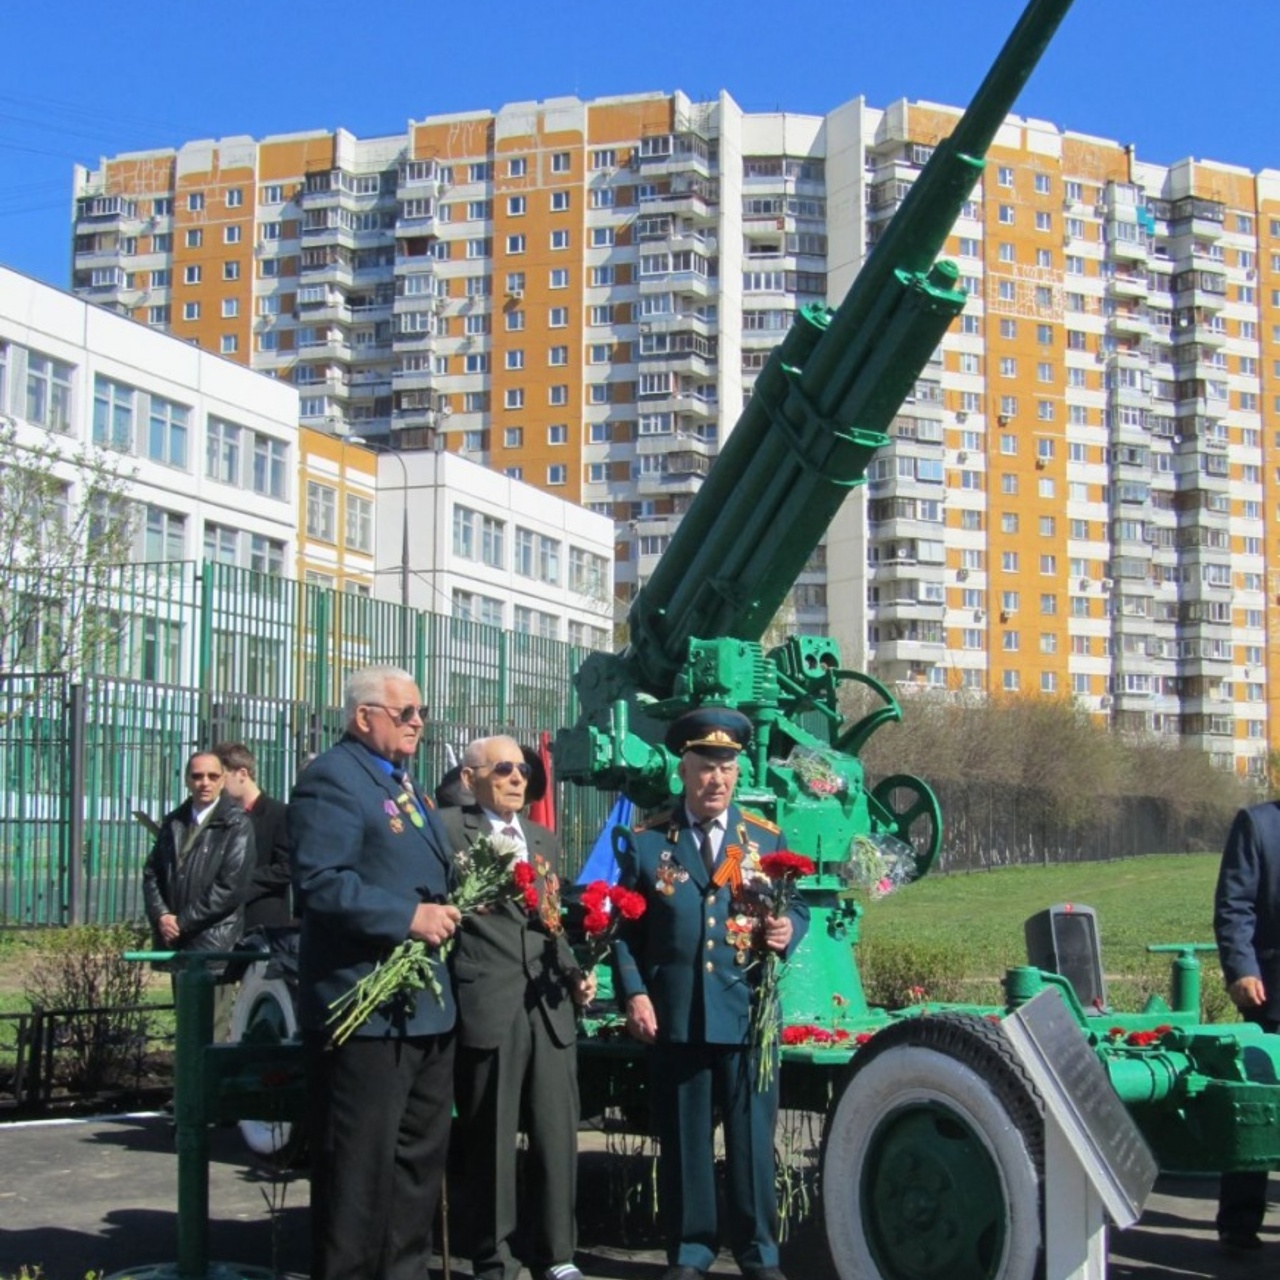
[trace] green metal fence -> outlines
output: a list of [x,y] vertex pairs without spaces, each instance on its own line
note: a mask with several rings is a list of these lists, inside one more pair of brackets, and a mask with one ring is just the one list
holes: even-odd
[[[432,711],[415,771],[428,787],[447,769],[450,755],[476,736],[503,731],[528,744],[577,716],[571,679],[586,649],[212,563],[125,566],[94,578],[95,608],[110,610],[112,641],[98,646],[77,681],[64,674],[0,674],[0,925],[53,925],[81,921],[110,922],[141,917],[141,869],[152,840],[139,816],[158,818],[183,799],[182,768],[190,751],[224,740],[244,741],[258,758],[260,784],[271,794],[286,797],[302,760],[331,744],[342,730],[341,689],[350,672],[371,664],[399,665],[413,672]],[[568,787],[557,787],[557,824],[572,867],[579,865],[607,814],[611,797]]]

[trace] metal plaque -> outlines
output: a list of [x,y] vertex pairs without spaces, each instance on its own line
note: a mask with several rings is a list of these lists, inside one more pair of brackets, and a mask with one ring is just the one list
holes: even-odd
[[1144,1138],[1114,1090],[1105,1067],[1087,1042],[1084,1032],[1055,988],[1047,988],[1000,1023],[1041,1093],[1047,1110],[1053,1115],[1113,1221],[1122,1229],[1136,1222],[1158,1174],[1158,1165]]

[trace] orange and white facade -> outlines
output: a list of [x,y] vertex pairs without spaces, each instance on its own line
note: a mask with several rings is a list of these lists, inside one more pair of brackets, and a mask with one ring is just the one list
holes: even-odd
[[[617,583],[625,594],[647,578],[798,304],[842,299],[865,255],[958,110],[903,101],[881,111],[858,99],[821,116],[745,113],[725,94],[706,104],[657,93],[583,101],[567,98],[412,121],[404,134],[362,141],[343,131],[192,143],[172,152],[119,156],[77,176],[75,287],[86,295],[294,384],[305,426],[405,447],[445,446],[614,520]],[[948,246],[973,297],[902,412],[864,492],[849,502],[793,592],[793,624],[838,635],[848,660],[899,686],[1074,697],[1121,727],[1193,741],[1225,766],[1259,773],[1279,741],[1280,522],[1275,521],[1280,338],[1280,175],[1207,162],[1149,164],[1118,143],[1011,116]]]

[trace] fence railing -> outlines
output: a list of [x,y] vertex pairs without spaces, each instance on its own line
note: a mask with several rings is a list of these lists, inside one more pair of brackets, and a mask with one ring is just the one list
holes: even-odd
[[[222,741],[243,741],[257,757],[259,784],[270,794],[286,797],[303,760],[334,742],[342,728],[341,689],[350,672],[372,664],[401,666],[414,674],[432,711],[414,773],[429,788],[471,738],[503,731],[532,745],[540,732],[573,722],[578,711],[571,677],[589,650],[546,638],[516,633],[220,564],[133,565],[96,573],[84,588],[113,619],[116,643],[97,646],[77,679],[65,674],[0,673],[0,924],[112,923],[141,917],[141,869],[152,840],[140,818],[157,819],[184,799],[182,767],[190,751]],[[584,858],[613,798],[571,787],[558,787],[557,824],[572,868]]]

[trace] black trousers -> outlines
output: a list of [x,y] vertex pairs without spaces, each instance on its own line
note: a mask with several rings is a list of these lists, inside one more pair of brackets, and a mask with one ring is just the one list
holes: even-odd
[[[1222,1174],[1220,1181],[1219,1205],[1216,1217],[1217,1230],[1221,1234],[1256,1234],[1262,1226],[1267,1204],[1268,1171],[1243,1171]],[[1262,1017],[1245,1015],[1246,1020],[1256,1023],[1272,1034],[1280,1029],[1280,1022]]]
[[323,1035],[307,1036],[310,1135],[313,1162],[311,1192],[312,1280],[427,1280],[432,1230],[446,1164],[453,1100],[454,1036],[450,1034],[392,1040],[353,1037],[340,1047],[326,1049]]
[[[465,1167],[465,1197],[470,1251],[476,1280],[516,1280],[521,1265],[511,1249],[519,1226],[526,1237],[525,1262],[534,1273],[553,1265],[572,1262],[576,1246],[577,1133],[579,1114],[575,1045],[559,1046],[552,1037],[537,1006],[521,1011],[495,1049],[458,1049],[456,1079],[459,1142]],[[518,1198],[516,1156],[520,1130],[527,1135],[524,1192]]]

